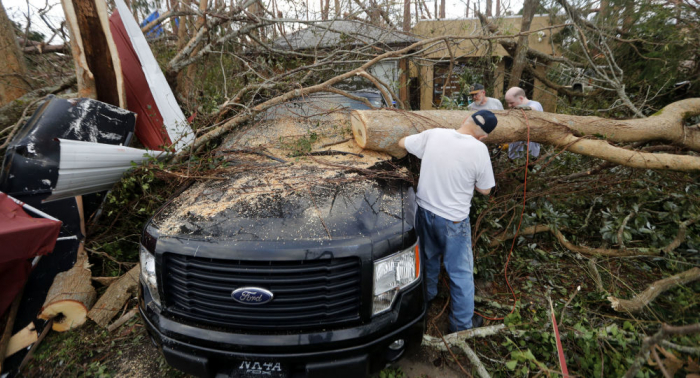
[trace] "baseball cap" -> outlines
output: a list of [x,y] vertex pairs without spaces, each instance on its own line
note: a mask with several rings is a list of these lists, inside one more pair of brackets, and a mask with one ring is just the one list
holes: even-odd
[[484,130],[487,134],[493,131],[497,125],[498,122],[495,114],[488,110],[479,110],[472,115],[472,118],[476,124]]
[[475,84],[470,87],[470,91],[469,94],[472,95],[478,92],[479,91],[484,90],[484,86],[481,84]]

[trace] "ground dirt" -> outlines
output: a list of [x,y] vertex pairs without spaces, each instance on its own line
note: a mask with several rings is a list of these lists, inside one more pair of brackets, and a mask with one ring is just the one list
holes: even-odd
[[[34,359],[22,372],[21,377],[72,377],[76,376],[97,377],[151,378],[162,377],[192,377],[169,366],[163,357],[160,349],[153,345],[142,322],[141,318],[137,316],[119,328],[110,333],[90,321],[81,328],[62,333],[50,332],[39,348]],[[461,370],[459,364],[471,373],[471,365],[465,356],[457,349],[453,350],[454,356],[448,352],[440,352],[423,346],[415,352],[405,356],[384,371],[394,373],[403,372],[403,378],[454,378],[466,376]],[[440,280],[440,297],[428,308],[426,332],[432,336],[447,335],[447,322],[449,310],[448,293],[444,280]],[[477,295],[485,293],[477,282]],[[381,374],[377,373],[371,378],[379,378]],[[474,349],[478,348],[478,344],[473,344]],[[402,375],[387,375],[391,377]],[[133,301],[130,306],[135,305]]]
[[[160,350],[152,344],[146,334],[141,319],[135,319],[108,335],[94,324],[68,333],[50,333],[40,349],[38,356],[21,374],[25,377],[71,377],[75,376],[137,378],[177,377],[188,378],[192,376],[180,372],[170,367],[164,359]],[[404,373],[404,378],[455,378],[464,376],[448,353],[442,353],[426,348],[422,348],[415,352],[404,357],[388,369],[392,371],[399,369]],[[46,353],[57,345],[63,346],[63,353]],[[72,361],[68,361],[67,356],[73,356]],[[376,373],[372,378],[379,377]]]

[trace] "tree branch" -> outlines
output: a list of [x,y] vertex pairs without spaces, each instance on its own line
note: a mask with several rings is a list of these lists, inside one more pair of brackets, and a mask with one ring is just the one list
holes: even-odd
[[694,266],[694,268],[667,278],[656,281],[649,285],[647,289],[640,293],[630,300],[620,299],[613,296],[606,297],[611,303],[612,308],[616,311],[621,312],[626,312],[635,313],[640,311],[654,300],[659,295],[667,290],[679,285],[683,285],[700,279],[700,268]]

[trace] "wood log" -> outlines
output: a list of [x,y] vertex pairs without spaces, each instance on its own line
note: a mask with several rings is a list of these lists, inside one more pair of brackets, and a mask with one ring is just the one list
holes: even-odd
[[6,358],[23,349],[35,343],[38,339],[38,335],[34,323],[30,322],[27,326],[12,336],[9,341],[6,352],[4,357]]
[[[700,171],[700,157],[694,156],[634,151],[612,145],[608,141],[623,143],[661,141],[700,152],[700,128],[686,126],[683,120],[700,113],[700,97],[680,101],[670,104],[654,115],[645,119],[619,120],[519,110],[494,111],[498,118],[498,126],[483,142],[493,144],[526,140],[529,132],[530,141],[548,144],[579,154],[604,159],[617,164],[640,168],[685,171]],[[458,129],[466,118],[474,112],[442,110],[432,111],[359,110],[352,112],[351,119],[353,134],[358,145],[363,148],[388,153],[397,158],[405,156],[407,152],[396,144],[401,138],[433,128],[447,128]]]
[[627,312],[634,313],[640,311],[651,302],[660,294],[669,289],[678,285],[682,285],[700,279],[700,268],[694,266],[694,268],[670,277],[653,282],[647,289],[640,293],[630,300],[617,298],[611,295],[607,298],[611,303],[612,308],[616,311],[621,312]]
[[77,261],[73,268],[57,275],[47,295],[46,300],[38,317],[45,320],[54,319],[52,327],[53,331],[63,332],[80,326],[85,323],[87,314],[94,303],[96,298],[96,292],[91,283],[91,273],[87,255],[81,242],[79,249]]
[[107,327],[112,318],[117,314],[127,301],[136,291],[138,286],[140,270],[140,264],[137,265],[118,279],[118,280],[111,284],[92,309],[87,316],[102,327]]

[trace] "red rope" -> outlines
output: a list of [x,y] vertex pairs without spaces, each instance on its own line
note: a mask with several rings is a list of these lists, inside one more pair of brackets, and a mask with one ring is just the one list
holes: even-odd
[[562,345],[557,323],[552,303],[550,298],[549,302],[551,311],[551,316],[556,343],[558,356],[559,361],[562,372],[563,378],[569,378],[569,374]]
[[[526,161],[524,175],[523,204],[517,229],[513,237],[513,241],[510,249],[505,267],[505,278],[507,285],[513,296],[513,306],[508,315],[512,314],[516,307],[517,297],[508,279],[508,268],[514,247],[521,228],[527,196],[526,193],[529,158],[530,128],[529,120],[525,111],[522,108],[521,111],[525,118],[527,129]],[[475,313],[485,319],[492,320],[503,320],[505,317],[492,318],[475,311]]]

